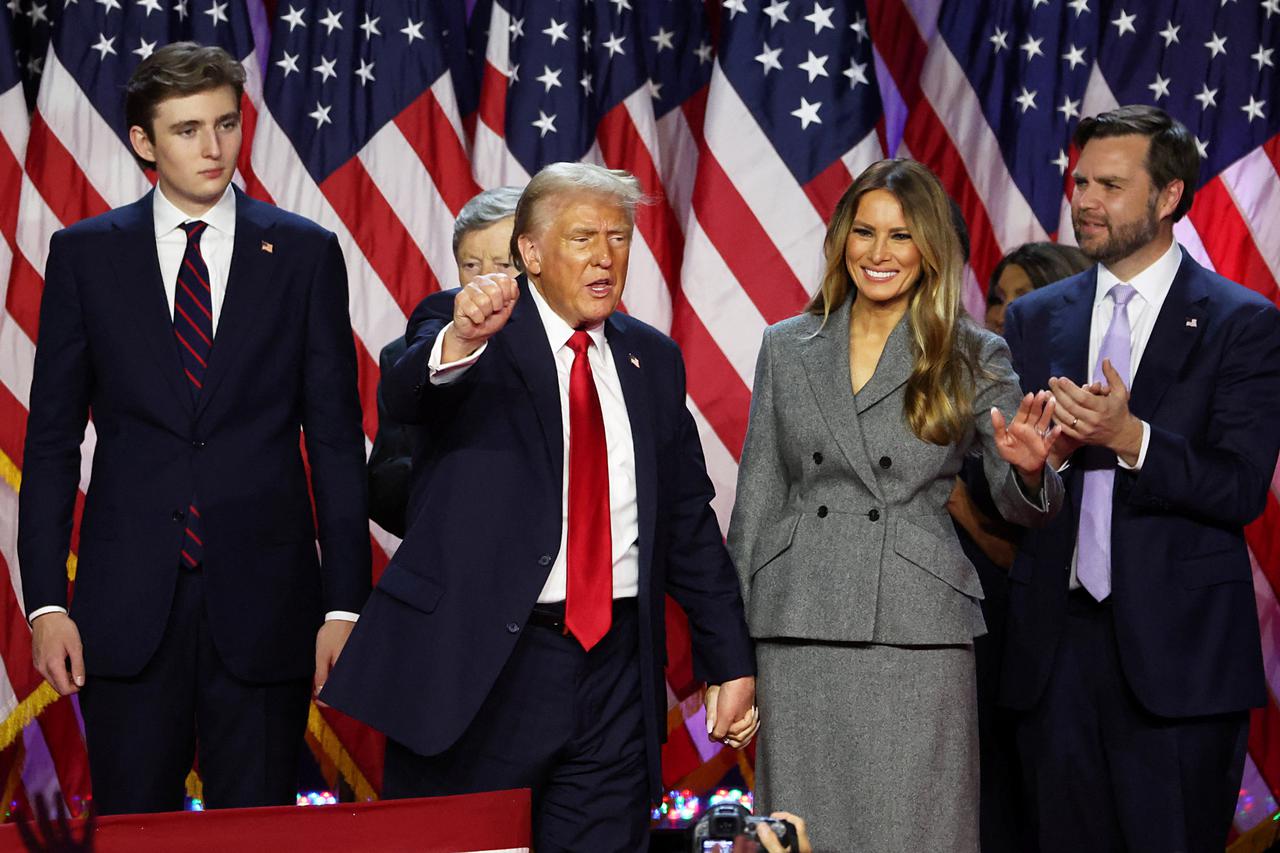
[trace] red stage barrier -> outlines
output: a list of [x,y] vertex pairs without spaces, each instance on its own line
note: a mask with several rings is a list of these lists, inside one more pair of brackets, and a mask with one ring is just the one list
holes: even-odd
[[[312,851],[379,853],[386,851],[414,851],[418,853],[458,853],[462,851],[529,851],[531,843],[529,790],[517,790],[458,796],[305,807],[294,806],[100,817],[91,848],[97,853],[173,853],[177,851],[211,851],[241,853],[308,853]],[[0,851],[22,851],[23,846],[16,826],[0,825]],[[76,821],[72,824],[77,838],[85,822]]]

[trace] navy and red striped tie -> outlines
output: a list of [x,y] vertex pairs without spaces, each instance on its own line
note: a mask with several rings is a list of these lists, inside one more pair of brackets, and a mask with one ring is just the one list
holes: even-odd
[[[187,236],[187,245],[177,277],[173,315],[174,331],[185,374],[194,401],[198,401],[204,380],[213,337],[212,303],[208,269],[200,250],[200,239],[206,228],[206,222],[193,221],[180,225]],[[199,512],[196,498],[193,494],[187,513],[182,560],[189,567],[196,568],[202,561],[203,546]]]

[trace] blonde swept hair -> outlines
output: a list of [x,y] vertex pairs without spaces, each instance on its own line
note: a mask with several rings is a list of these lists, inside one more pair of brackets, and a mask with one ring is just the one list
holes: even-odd
[[551,201],[566,194],[583,192],[607,196],[624,211],[630,224],[634,224],[636,207],[647,202],[637,178],[629,172],[581,162],[556,162],[548,165],[535,174],[523,191],[515,207],[513,229],[510,246],[513,263],[520,272],[526,272],[519,245],[520,237],[541,231],[552,216],[548,211]]
[[920,162],[904,159],[880,160],[861,173],[838,202],[824,238],[825,269],[820,289],[805,310],[826,320],[847,299],[857,299],[857,291],[845,259],[845,249],[862,197],[874,190],[889,191],[901,205],[911,238],[921,255],[921,266],[907,311],[915,364],[905,390],[904,416],[913,433],[922,440],[943,446],[960,440],[971,423],[977,354],[974,350],[979,338],[961,333],[961,325],[970,322],[962,310],[961,295],[963,259],[949,199],[936,176]]

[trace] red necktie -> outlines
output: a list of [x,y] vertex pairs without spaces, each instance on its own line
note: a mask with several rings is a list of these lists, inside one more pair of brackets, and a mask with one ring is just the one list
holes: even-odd
[[[185,373],[194,401],[199,400],[211,347],[213,334],[211,294],[208,269],[200,249],[200,239],[205,230],[206,222],[193,220],[180,226],[187,235],[187,245],[179,271],[175,289],[174,316],[174,332]],[[186,527],[181,557],[187,567],[194,568],[202,562],[203,547],[201,522],[196,498],[193,494],[185,519]]]
[[569,384],[569,459],[566,627],[589,651],[610,630],[612,610],[612,561],[607,446],[601,407],[587,354],[592,341],[585,331],[576,331],[567,344],[575,353]]

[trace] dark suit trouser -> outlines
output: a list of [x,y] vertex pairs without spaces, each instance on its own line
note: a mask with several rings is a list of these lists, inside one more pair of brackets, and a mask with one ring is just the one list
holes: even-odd
[[310,684],[307,679],[263,684],[244,682],[227,671],[213,643],[205,611],[204,576],[181,569],[165,634],[154,656],[137,676],[125,679],[89,675],[79,697],[85,726],[94,801],[99,814],[136,813],[180,810],[184,807],[185,783],[197,746],[205,807],[218,808],[292,804],[296,797],[297,770],[309,706]]
[[1248,737],[1248,715],[1245,711],[1189,718],[1167,718],[1152,714],[1139,703],[1121,671],[1110,604],[1095,602],[1082,590],[1070,595],[1067,618],[1049,682],[1037,706],[1019,717],[1018,738],[1030,811],[1035,817],[1040,853],[1110,853],[1116,851],[1219,853],[1224,849],[1239,789]]
[[635,607],[615,607],[614,624],[601,643],[586,653],[574,638],[547,627],[526,626],[511,656],[474,720],[456,743],[441,754],[425,758],[388,738],[383,791],[389,797],[434,796],[526,787],[532,789],[534,846],[538,853],[633,851],[647,849],[649,808]]

